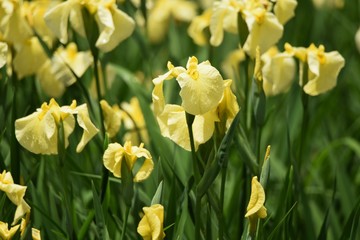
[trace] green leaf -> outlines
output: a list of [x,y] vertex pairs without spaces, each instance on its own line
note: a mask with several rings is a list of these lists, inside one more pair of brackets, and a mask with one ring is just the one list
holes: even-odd
[[152,199],[151,204],[152,205],[156,204],[161,203],[161,201],[163,190],[163,181],[161,181]]
[[206,192],[210,186],[214,181],[218,175],[220,171],[221,168],[226,168],[228,160],[228,155],[231,145],[233,139],[235,135],[236,129],[238,125],[240,117],[240,111],[239,111],[233,121],[231,125],[223,139],[221,143],[218,151],[216,155],[216,160],[211,163],[210,167],[206,168],[203,177],[201,178],[197,187],[197,191],[200,197],[202,197]]
[[238,31],[240,46],[242,46],[243,47],[249,34],[249,30],[244,18],[242,17],[242,13],[239,11],[237,18],[238,24]]
[[357,235],[359,222],[360,216],[360,197],[353,209],[346,223],[341,236],[340,240],[355,240]]
[[95,215],[95,211],[93,210],[90,210],[86,219],[82,225],[78,233],[77,234],[77,239],[80,240],[85,239],[87,232],[88,234],[89,228],[92,222]]
[[99,239],[109,240],[110,239],[107,227],[105,221],[105,219],[99,196],[98,195],[94,184],[92,181],[93,204],[94,203],[95,214],[96,224],[99,236]]
[[123,197],[125,204],[130,208],[134,194],[133,177],[133,175],[127,164],[125,159],[124,158],[121,162],[121,175],[122,183],[121,185]]
[[267,148],[265,155],[265,157],[261,172],[260,177],[260,182],[264,189],[266,189],[267,184],[270,176],[270,144]]

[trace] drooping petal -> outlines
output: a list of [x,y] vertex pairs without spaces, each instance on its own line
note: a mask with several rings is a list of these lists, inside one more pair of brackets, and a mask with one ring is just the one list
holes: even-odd
[[15,131],[16,137],[19,142],[23,147],[32,152],[36,154],[57,154],[57,132],[58,132],[55,120],[54,119],[51,114],[45,114],[40,120],[40,112],[35,112],[25,117],[15,120]]
[[111,143],[105,151],[103,157],[103,161],[104,165],[109,171],[113,173],[115,177],[121,178],[121,163],[123,156],[123,147],[118,143]]
[[23,16],[21,11],[21,7],[18,5],[21,3],[13,3],[9,5],[15,4],[12,7],[12,11],[8,12],[9,15],[3,17],[1,21],[0,29],[2,33],[2,38],[8,42],[9,42],[15,45],[20,44],[20,45],[25,41],[32,36],[33,36],[33,32],[31,28],[26,20]]
[[295,76],[296,70],[296,65],[295,61],[290,54],[286,52],[280,53],[278,52],[277,48],[271,48],[260,57],[264,64],[262,68],[263,80],[263,88],[266,96],[271,96],[279,94],[287,91],[290,87]]
[[81,152],[85,146],[99,131],[96,127],[92,122],[89,115],[87,106],[86,104],[82,104],[76,108],[77,112],[77,121],[79,125],[83,130],[83,134],[81,139],[76,149],[77,152]]
[[203,46],[204,45],[208,42],[208,38],[204,32],[205,28],[209,27],[212,13],[212,9],[207,9],[203,14],[199,16],[196,16],[192,21],[187,31],[189,35],[197,45]]
[[137,159],[138,158],[145,158],[145,159],[142,165],[134,177],[134,182],[140,182],[148,178],[152,171],[154,167],[154,163],[153,162],[152,157],[149,151],[141,147],[133,147],[132,149],[134,157],[135,155]]
[[22,201],[26,191],[27,187],[16,184],[14,184],[14,182],[10,172],[5,172],[5,171],[1,174],[0,181],[0,191],[1,191],[5,192],[10,201],[16,205],[20,205]]
[[223,96],[217,108],[218,116],[219,116],[219,120],[224,123],[225,127],[226,131],[230,126],[232,122],[239,110],[240,109],[238,103],[237,104],[237,99],[233,92],[232,93],[231,86],[232,80],[231,79],[223,81],[225,82],[225,87],[224,91]]
[[135,23],[133,19],[113,5],[109,8],[100,5],[98,8],[96,17],[97,23],[98,21],[100,35],[96,42],[96,46],[104,52],[108,52],[115,48],[118,44],[131,35],[135,27]]
[[22,199],[21,203],[17,206],[15,213],[14,218],[12,225],[16,224],[22,217],[24,217],[25,214],[29,213],[31,208],[30,207],[26,202]]
[[75,0],[68,0],[70,1],[63,2],[50,9],[45,15],[44,17],[45,21],[48,26],[53,32],[57,38],[59,38],[60,42],[64,44],[68,42],[68,27],[69,17],[71,12],[73,8],[77,7],[76,5],[81,4],[77,1]]
[[[251,192],[251,194],[248,206],[247,207],[247,212],[245,216],[246,217],[248,217],[255,214],[256,214],[261,208],[264,212],[263,205],[265,201],[265,192],[262,186],[258,181],[256,176],[255,175],[252,179]],[[264,213],[261,213],[262,216],[266,217],[266,211],[264,215]]]
[[41,235],[40,230],[39,230],[35,228],[30,229],[32,230],[32,239],[35,240],[41,240]]
[[255,57],[256,53],[256,49],[258,45],[261,53],[265,52],[272,46],[276,44],[281,37],[283,33],[283,27],[275,16],[275,15],[269,12],[259,12],[261,13],[253,12],[246,12],[246,16],[245,20],[249,29],[249,35],[244,45],[244,49],[251,57]]
[[12,239],[12,238],[16,233],[18,230],[20,226],[20,224],[14,226],[9,229],[8,228],[8,223],[3,223],[5,222],[0,221],[0,238],[6,240]]
[[137,230],[138,233],[145,239],[160,240],[164,238],[165,234],[163,230],[164,213],[164,209],[163,206],[159,204],[155,204],[150,207],[144,207],[143,209],[144,213],[143,217],[139,223]]
[[304,87],[304,91],[308,94],[314,96],[325,92],[331,89],[336,86],[337,78],[340,71],[345,65],[345,60],[338,52],[334,51],[329,53],[325,53],[325,62],[320,62],[317,55],[309,52],[308,57],[309,71],[313,74],[308,74],[310,75],[308,83]]
[[85,72],[88,68],[93,62],[93,59],[90,51],[78,51],[77,47],[75,43],[69,43],[65,50],[63,47],[59,47],[56,51],[56,52],[67,65],[74,72],[76,76],[80,78]]
[[297,1],[295,0],[277,0],[274,8],[274,12],[276,16],[280,23],[284,25],[287,21],[288,21],[295,15],[294,11],[297,5]]
[[119,130],[121,125],[121,121],[123,117],[123,113],[117,105],[114,105],[112,108],[105,100],[101,100],[100,103],[101,108],[104,116],[104,123],[106,132],[108,133],[110,138],[114,137],[117,133]]
[[[53,97],[58,97],[62,96],[65,91],[65,87],[64,83],[59,80],[56,76],[56,75],[52,70],[52,63],[50,59],[48,59],[39,70],[37,73],[37,79],[39,80],[41,87],[48,96]],[[69,77],[71,73],[64,75]],[[64,70],[65,74],[66,73],[68,71]]]

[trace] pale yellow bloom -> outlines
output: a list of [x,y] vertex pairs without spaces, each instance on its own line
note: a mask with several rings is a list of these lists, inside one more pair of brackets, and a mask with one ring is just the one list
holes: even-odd
[[135,146],[132,146],[130,141],[126,141],[123,147],[118,143],[113,143],[109,144],[107,149],[105,151],[103,157],[104,166],[111,172],[113,173],[115,177],[121,178],[121,169],[122,161],[126,161],[126,164],[132,172],[134,166],[136,162],[139,158],[144,158],[144,161],[142,165],[134,175],[134,182],[140,182],[148,178],[154,168],[154,164],[150,152],[144,148],[142,143],[139,147]]
[[86,8],[95,19],[99,29],[99,36],[96,42],[96,47],[105,52],[108,52],[112,50],[121,42],[132,34],[135,24],[132,18],[117,8],[115,0],[89,0],[85,1],[77,0],[68,0],[70,1],[63,2],[51,9],[45,14],[45,21],[59,39],[64,44],[68,42],[68,21],[72,26],[80,35],[85,36],[85,32],[82,12],[82,8]]
[[196,57],[192,57],[188,59],[187,67],[187,71],[179,74],[176,78],[179,84],[181,89],[179,94],[180,94],[182,101],[182,105],[185,111],[193,115],[202,115],[215,108],[220,100],[222,96],[224,89],[224,82],[218,70],[212,66],[208,60],[199,64]]
[[248,217],[250,222],[250,232],[252,232],[256,231],[256,227],[258,219],[261,218],[265,218],[267,215],[267,210],[264,206],[265,200],[265,192],[262,186],[258,181],[257,177],[255,175],[252,179],[251,192],[251,194],[249,202],[247,207],[247,211],[245,217]]
[[249,11],[244,11],[245,19],[249,30],[249,34],[246,41],[244,45],[244,49],[251,57],[255,57],[256,53],[256,48],[259,46],[261,53],[265,52],[272,46],[277,43],[282,36],[283,32],[283,27],[279,21],[273,13],[265,11],[265,9],[260,8],[256,8]]
[[[23,41],[13,60],[14,69],[17,74],[19,79],[23,78],[23,77],[32,75],[39,71],[39,70],[48,58],[42,46],[37,37],[34,36]],[[31,64],[28,62],[31,61]]]
[[96,127],[91,121],[88,111],[87,104],[83,104],[77,107],[76,108],[74,112],[73,110],[73,114],[77,114],[77,121],[79,125],[83,130],[83,133],[79,143],[78,144],[76,150],[77,152],[81,152],[87,143],[97,134],[99,130]]
[[3,223],[5,222],[0,221],[0,239],[5,240],[10,240],[15,235],[18,230],[20,226],[20,224],[13,226],[9,229],[8,227],[8,223]]
[[225,130],[229,129],[230,126],[236,115],[239,111],[240,109],[238,105],[236,96],[234,94],[231,89],[232,80],[230,78],[229,80],[225,80],[225,87],[224,92],[222,98],[219,103],[217,110],[220,122],[225,126]]
[[22,10],[23,12],[22,5],[22,1],[2,0],[0,6],[0,16],[1,22],[0,27],[0,31],[4,40],[14,45],[21,44],[28,39],[33,36],[33,32],[30,26],[23,15]]
[[118,105],[116,105],[110,106],[106,100],[102,100],[101,99],[100,104],[104,118],[104,124],[106,132],[108,133],[110,138],[114,137],[118,132],[120,130],[121,122],[122,119],[124,114],[122,110],[120,109]]
[[204,31],[208,26],[209,28],[212,13],[212,9],[210,8],[206,10],[201,14],[202,15],[197,16],[192,20],[190,25],[188,29],[188,33],[189,35],[193,40],[196,44],[202,46],[208,43],[208,37],[205,33]]
[[13,224],[17,223],[19,219],[21,219],[25,214],[30,212],[30,206],[25,202],[24,198],[25,192],[27,188],[26,186],[22,186],[14,183],[11,173],[4,170],[0,175],[0,191],[1,191],[5,192],[10,201],[17,206],[14,217]]
[[[184,108],[178,105],[166,104],[164,109],[162,113],[157,116],[158,121],[162,135],[169,138],[177,144],[186,150],[191,152],[190,139],[186,119],[186,114]],[[212,136],[214,132],[215,128],[215,123],[220,121],[215,108],[213,110],[206,113],[202,115],[196,115],[194,121],[192,125],[193,136],[194,140],[195,150],[197,150],[200,144],[207,142]]]
[[59,56],[66,64],[75,74],[76,76],[80,78],[85,72],[88,68],[93,63],[93,59],[90,51],[78,51],[76,44],[72,42],[67,45],[65,49],[61,46],[58,48],[54,54],[55,55]]
[[213,13],[211,17],[210,26],[211,37],[210,40],[211,45],[215,46],[219,46],[223,41],[224,31],[236,34],[238,31],[237,20],[239,12],[244,6],[243,2],[232,0],[223,0],[214,2],[213,9]]
[[293,80],[295,76],[296,68],[295,61],[291,55],[286,52],[280,53],[276,47],[272,47],[265,53],[261,57],[263,64],[262,70],[263,80],[263,88],[266,96],[271,96],[279,94],[288,91],[291,86]]
[[149,207],[144,207],[143,209],[144,213],[143,217],[139,223],[137,230],[138,233],[142,236],[144,240],[160,240],[165,238],[165,234],[163,229],[164,215],[164,210],[163,206],[159,204],[156,204]]
[[2,68],[7,62],[8,46],[6,43],[2,42],[0,42],[0,68]]
[[47,26],[44,20],[44,16],[47,10],[51,8],[60,3],[60,1],[56,0],[39,0],[37,1],[30,1],[32,2],[24,1],[23,4],[23,14],[25,15],[26,19],[31,27],[34,29],[39,36],[41,36],[42,40],[47,43],[47,45],[51,47],[55,38],[55,36],[52,32]]
[[[300,71],[300,84],[303,88],[306,93],[313,96],[323,93],[330,90],[336,86],[338,76],[340,71],[345,65],[345,60],[339,52],[335,51],[329,52],[325,52],[325,48],[322,44],[317,48],[313,43],[307,49],[301,48],[296,48],[286,43],[285,48],[288,53],[292,54],[297,57],[301,60]],[[308,74],[308,82],[304,83],[302,82],[303,74]],[[306,73],[303,72],[304,64],[308,64],[308,72]]]
[[148,16],[148,27],[147,31],[150,41],[154,43],[158,43],[163,40],[167,32],[169,21],[171,17],[172,17],[178,21],[190,22],[196,15],[196,9],[197,7],[195,3],[191,1],[181,0],[156,0],[153,7],[150,10]]
[[58,97],[62,96],[65,91],[66,84],[75,83],[76,79],[68,67],[64,63],[61,59],[54,55],[53,55],[52,59],[48,59],[42,66],[36,74],[37,78],[39,81],[41,87],[46,94],[51,97]]
[[75,128],[75,120],[73,115],[77,114],[77,121],[79,125],[84,131],[81,140],[77,146],[77,152],[80,152],[86,144],[93,136],[97,134],[98,130],[92,123],[89,117],[86,103],[76,107],[76,101],[74,100],[70,106],[64,106],[60,107],[54,99],[51,99],[49,104],[45,103],[35,112],[25,117],[15,120],[15,130],[16,138],[23,147],[32,152],[38,154],[58,154],[58,128],[61,120],[64,128],[64,140],[65,148],[69,145],[68,138]]
[[267,1],[263,1],[251,0],[247,1],[233,0],[223,0],[214,3],[213,14],[211,18],[210,27],[211,36],[210,43],[214,46],[218,46],[223,42],[224,31],[236,34],[238,33],[238,18],[242,17],[246,23],[249,33],[243,47],[246,53],[250,56],[254,58],[256,53],[257,46],[259,46],[262,53],[266,51],[280,39],[283,33],[283,24],[293,16],[293,11],[296,6],[293,5],[291,0],[279,0],[275,5],[274,10],[271,3]]
[[[169,71],[152,80],[155,85],[152,93],[152,97],[154,105],[154,110],[162,135],[169,138],[184,149],[189,151],[191,150],[189,133],[186,120],[186,112],[195,115],[194,121],[192,126],[193,138],[196,151],[200,144],[204,143],[212,137],[215,129],[215,123],[221,121],[226,121],[225,125],[229,125],[232,117],[232,112],[238,111],[234,105],[238,103],[229,103],[229,100],[236,100],[235,96],[230,94],[230,87],[231,81],[224,81],[218,71],[207,61],[198,65],[197,59],[193,57],[188,60],[187,69],[180,67],[174,67],[169,61],[168,66]],[[163,82],[171,79],[176,78],[181,88],[180,93],[182,100],[182,106],[171,104],[166,104],[163,89]],[[191,100],[194,105],[198,106],[191,106]],[[230,120],[225,119],[226,115]]]

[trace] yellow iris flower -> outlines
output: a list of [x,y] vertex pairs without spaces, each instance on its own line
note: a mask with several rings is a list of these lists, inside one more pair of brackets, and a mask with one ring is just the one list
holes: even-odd
[[22,186],[14,183],[11,173],[4,170],[0,175],[0,191],[1,191],[5,192],[10,201],[17,206],[14,217],[13,224],[17,223],[25,214],[30,212],[30,206],[26,203],[24,199],[23,199],[27,188],[26,186]]
[[130,141],[136,145],[142,142],[148,142],[148,134],[146,128],[145,122],[140,106],[138,99],[135,97],[131,98],[129,103],[127,102],[123,102],[120,104],[121,108],[116,104],[111,107],[105,100],[101,100],[100,103],[103,112],[105,129],[108,134],[110,138],[114,137],[120,129],[121,123],[123,122],[127,132],[125,134],[123,138],[126,141]]
[[114,49],[118,44],[131,35],[135,27],[135,23],[132,18],[122,11],[117,8],[115,0],[70,0],[63,2],[52,8],[45,14],[45,21],[49,27],[59,39],[64,44],[68,42],[68,21],[76,32],[83,36],[85,36],[84,22],[82,16],[82,8],[86,8],[94,17],[99,29],[99,36],[96,42],[96,47],[105,52],[108,52]]
[[250,222],[250,232],[253,233],[256,231],[257,222],[259,218],[265,218],[267,215],[267,210],[264,206],[265,200],[265,192],[262,186],[258,181],[257,177],[255,175],[252,179],[251,188],[251,194],[249,202],[247,207],[247,211],[245,217],[248,217]]
[[[231,81],[224,81],[218,71],[207,61],[198,64],[198,60],[194,57],[190,57],[187,65],[187,69],[180,67],[174,67],[169,61],[168,66],[169,71],[153,80],[154,86],[152,97],[154,105],[154,110],[162,135],[169,138],[186,150],[190,151],[190,140],[186,120],[186,113],[195,115],[194,121],[192,125],[195,149],[196,151],[199,145],[209,140],[212,136],[215,129],[215,122],[226,121],[225,125],[229,127],[233,113],[239,110],[236,100],[230,89]],[[181,89],[180,94],[182,101],[182,106],[171,104],[166,104],[163,89],[164,82],[175,78],[177,80]]]
[[0,6],[0,20],[1,18],[0,32],[2,33],[2,37],[5,41],[14,45],[21,44],[28,39],[33,36],[33,32],[30,25],[27,21],[23,16],[22,1],[16,0],[2,0]]
[[164,214],[164,210],[163,206],[159,204],[156,204],[149,207],[143,207],[144,215],[139,223],[137,230],[138,233],[142,236],[144,240],[160,240],[165,238],[165,234],[163,228]]
[[280,53],[276,47],[272,47],[260,57],[263,63],[262,71],[263,81],[263,88],[266,96],[271,96],[279,94],[288,91],[291,86],[293,80],[295,76],[295,72],[296,66],[295,61],[291,55],[285,52]]
[[18,230],[20,226],[20,224],[13,226],[9,229],[8,227],[8,223],[3,223],[5,222],[0,221],[0,239],[5,240],[10,240],[15,235]]
[[108,133],[110,138],[114,137],[118,132],[120,130],[121,122],[122,119],[124,114],[122,110],[120,109],[118,105],[116,105],[110,106],[106,100],[102,100],[101,99],[100,104],[104,118],[104,124],[106,132]]
[[15,120],[15,130],[16,138],[23,147],[32,152],[38,154],[58,154],[58,124],[62,121],[64,127],[65,147],[69,145],[68,138],[75,128],[75,120],[73,115],[77,114],[77,121],[79,125],[84,131],[81,139],[75,150],[80,153],[90,139],[95,136],[99,130],[93,125],[89,116],[86,103],[76,107],[76,101],[74,100],[70,106],[64,106],[60,107],[54,99],[51,99],[49,104],[45,103],[35,112],[25,117]]
[[103,161],[104,165],[109,171],[113,173],[115,177],[121,178],[121,169],[122,161],[126,161],[126,163],[130,170],[132,170],[136,162],[140,157],[145,159],[140,168],[135,174],[134,178],[134,182],[140,182],[148,178],[154,168],[154,164],[150,152],[144,148],[142,143],[139,147],[135,146],[132,146],[130,141],[126,141],[123,147],[118,143],[113,143],[109,144],[107,149],[105,151],[103,157]]
[[[299,59],[301,63],[300,68],[300,84],[303,88],[304,92],[311,96],[315,96],[328,91],[335,87],[337,82],[337,78],[341,70],[345,64],[345,60],[339,52],[335,51],[329,52],[325,52],[325,47],[321,44],[318,48],[312,43],[308,48],[298,47],[293,47],[289,44],[285,44],[285,49],[287,53],[291,54]],[[308,82],[304,83],[302,82],[303,74],[308,74]],[[305,73],[303,72],[304,64],[308,64],[308,71]]]

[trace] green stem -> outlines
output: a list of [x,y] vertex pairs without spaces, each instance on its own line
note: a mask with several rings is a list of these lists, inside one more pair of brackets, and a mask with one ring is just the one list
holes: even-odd
[[74,239],[75,234],[73,230],[72,216],[71,213],[71,203],[68,195],[67,188],[69,185],[65,169],[65,135],[64,128],[62,120],[60,120],[60,122],[58,126],[58,154],[60,169],[60,177],[62,184],[62,189],[64,197],[64,200],[66,212],[66,223],[67,231],[69,235],[70,239]]
[[223,215],[224,209],[224,202],[225,188],[227,171],[227,167],[223,167],[221,171],[221,181],[220,198],[220,209],[222,213],[219,219],[219,240],[225,239],[224,238],[224,219]]
[[10,149],[11,153],[11,172],[14,182],[15,183],[19,184],[20,182],[20,169],[19,148],[19,144],[16,138],[15,129],[15,123],[17,116],[17,111],[16,113],[17,105],[17,96],[16,98],[18,87],[18,80],[15,72],[14,70],[11,77],[11,81],[13,85],[13,99],[12,103],[11,124],[10,128],[11,134],[11,145]]
[[[200,180],[200,176],[199,163],[197,159],[196,154],[193,136],[192,125],[194,121],[195,117],[195,116],[188,113],[186,113],[186,118],[188,129],[189,134],[192,157],[194,175],[196,186],[198,185]],[[195,209],[195,239],[201,239],[200,236],[201,236],[200,232],[201,224],[201,215],[200,217],[201,211],[201,197],[198,192],[199,191],[195,191],[196,196]]]
[[122,229],[121,240],[124,240],[126,235],[125,236],[127,226],[128,218],[130,210],[130,208],[127,204],[126,207],[124,219],[123,225]]

